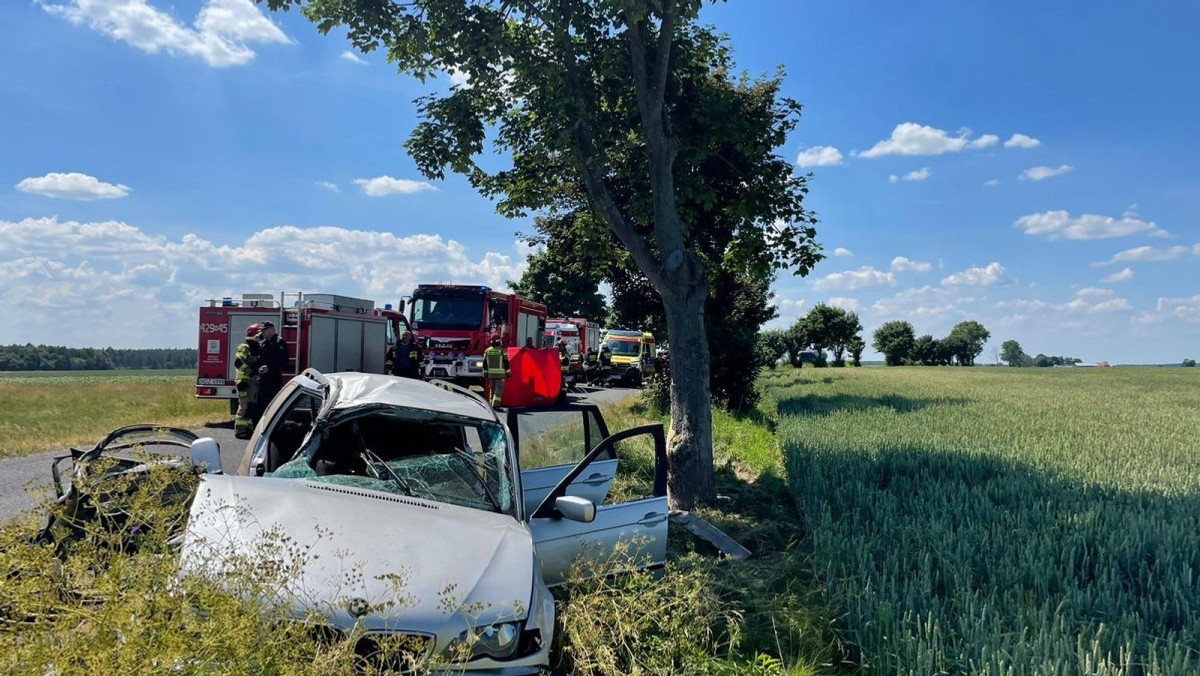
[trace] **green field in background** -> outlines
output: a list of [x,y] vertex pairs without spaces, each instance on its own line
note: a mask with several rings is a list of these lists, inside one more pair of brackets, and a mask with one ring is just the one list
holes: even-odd
[[890,368],[781,371],[763,376],[768,401],[778,412],[778,431],[796,501],[805,512],[816,570],[869,674],[1196,674],[1200,667],[1200,369],[1024,369]]
[[0,373],[0,457],[63,449],[69,446],[83,444],[89,446],[109,431],[126,424],[147,423],[195,427],[209,421],[228,418],[228,403],[223,400],[197,400],[195,396],[194,371],[129,371],[38,372]]

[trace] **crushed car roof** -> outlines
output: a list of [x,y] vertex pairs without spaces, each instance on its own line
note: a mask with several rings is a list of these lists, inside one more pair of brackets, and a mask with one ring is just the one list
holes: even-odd
[[418,380],[376,374],[345,372],[324,375],[329,380],[336,398],[331,407],[331,411],[341,411],[362,406],[379,405],[403,407],[430,411],[495,422],[495,413],[480,400]]

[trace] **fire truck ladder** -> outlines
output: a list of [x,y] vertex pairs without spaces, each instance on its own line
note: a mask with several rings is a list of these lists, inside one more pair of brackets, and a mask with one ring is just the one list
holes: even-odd
[[[292,367],[290,375],[295,376],[300,374],[300,350],[302,343],[303,322],[302,317],[304,310],[304,292],[285,292],[280,293],[278,332],[281,337],[285,336],[284,327],[294,327],[294,341],[285,341],[288,345]],[[289,305],[288,297],[294,298],[293,304]]]

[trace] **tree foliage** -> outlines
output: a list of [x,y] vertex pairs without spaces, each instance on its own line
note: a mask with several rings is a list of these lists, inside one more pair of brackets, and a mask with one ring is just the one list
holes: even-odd
[[828,350],[833,353],[833,366],[844,366],[844,352],[853,341],[859,338],[862,326],[856,313],[822,303],[812,308],[806,316],[798,321],[802,326],[802,331],[811,345],[819,351]]
[[959,366],[973,366],[975,360],[982,352],[987,341],[990,337],[990,332],[979,322],[972,320],[967,320],[955,325],[945,340],[948,349],[953,355]]
[[184,369],[195,368],[197,364],[197,350],[193,348],[166,348],[158,349],[70,348],[66,347],[27,344],[0,346],[0,371],[65,371],[131,369]]
[[514,291],[527,298],[545,304],[551,317],[582,317],[597,321],[602,321],[608,311],[605,300],[598,290],[603,274],[600,258],[585,250],[566,250],[548,247],[529,255],[527,267],[519,280],[509,283]]
[[1196,367],[1197,363],[1196,359],[1185,358],[1182,362],[1182,367]]
[[[382,48],[399,71],[422,78],[455,70],[469,81],[446,92],[418,99],[420,121],[406,145],[422,174],[438,180],[449,171],[462,174],[484,195],[496,199],[499,213],[515,217],[538,211],[554,216],[587,210],[602,220],[662,300],[672,350],[689,358],[672,366],[669,492],[674,506],[685,509],[714,496],[708,338],[704,321],[715,260],[730,260],[758,281],[786,267],[804,275],[821,258],[811,215],[803,209],[804,181],[793,176],[790,161],[773,153],[794,125],[800,105],[778,97],[779,77],[757,81],[735,78],[728,45],[715,32],[696,23],[701,0],[410,0],[263,0],[273,9],[297,7],[325,33],[342,28],[360,51]],[[478,158],[491,148],[511,157],[511,166],[496,170]],[[744,191],[732,204],[717,198],[730,182]]]
[[759,332],[757,343],[757,352],[760,365],[772,369],[776,368],[778,362],[786,358],[789,351],[790,339],[789,332],[784,330],[768,330]]
[[1017,340],[1009,339],[1004,342],[1001,347],[1001,359],[1011,367],[1017,367],[1024,366],[1028,357]]
[[887,366],[897,366],[907,363],[912,357],[915,344],[915,330],[910,322],[897,320],[886,322],[875,330],[873,338],[873,346],[876,351],[884,355]]

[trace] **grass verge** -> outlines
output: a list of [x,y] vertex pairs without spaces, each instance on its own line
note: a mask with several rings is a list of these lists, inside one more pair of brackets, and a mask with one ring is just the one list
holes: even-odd
[[[836,674],[846,663],[847,651],[838,638],[835,616],[824,599],[805,548],[803,524],[786,481],[774,426],[773,402],[765,401],[758,411],[739,418],[714,410],[714,453],[717,465],[718,505],[696,512],[750,549],[754,557],[741,562],[716,556],[715,550],[680,529],[673,530],[668,566],[660,578],[636,575],[605,582],[582,582],[571,585],[560,606],[565,641],[564,654],[572,674]],[[645,491],[653,475],[652,448],[621,447],[622,468],[613,489],[615,499]],[[620,430],[662,419],[639,401],[607,407],[603,413],[611,429]]]

